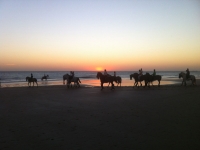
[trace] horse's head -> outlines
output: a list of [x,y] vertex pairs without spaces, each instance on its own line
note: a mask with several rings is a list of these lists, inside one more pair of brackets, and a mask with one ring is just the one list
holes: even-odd
[[181,78],[181,73],[179,73],[179,78]]
[[179,78],[184,77],[185,73],[184,72],[180,72],[182,73],[179,73]]
[[68,74],[64,74],[66,75],[63,75],[63,84],[65,84],[65,80],[68,80],[69,75]]
[[29,77],[26,77],[26,81],[28,81]]
[[99,79],[102,75],[102,73],[101,72],[97,72],[97,76],[95,76]]
[[130,80],[132,80],[133,74],[130,75]]

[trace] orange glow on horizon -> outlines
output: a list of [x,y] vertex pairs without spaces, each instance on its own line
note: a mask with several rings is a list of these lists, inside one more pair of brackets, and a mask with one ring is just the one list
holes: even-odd
[[96,71],[102,71],[104,69],[101,67],[96,67]]

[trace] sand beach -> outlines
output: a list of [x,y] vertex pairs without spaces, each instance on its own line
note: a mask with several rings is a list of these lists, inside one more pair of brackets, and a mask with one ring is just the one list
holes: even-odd
[[102,92],[98,86],[93,87],[67,88],[63,85],[31,87],[22,87],[0,88],[0,118],[1,122],[0,127],[0,149],[4,150],[11,149],[77,149],[95,149],[99,150],[104,149],[191,149],[198,149],[200,145],[199,139],[200,135],[200,91],[199,80],[197,80],[197,86],[192,86],[188,85],[185,87],[179,84],[169,85],[165,85],[160,87],[154,86],[150,88],[134,88],[127,86],[117,87],[111,91],[110,88],[105,88]]

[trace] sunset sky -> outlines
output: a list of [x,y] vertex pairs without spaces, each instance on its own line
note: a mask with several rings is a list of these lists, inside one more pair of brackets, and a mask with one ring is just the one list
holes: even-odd
[[0,71],[63,71],[68,70],[81,71],[100,70],[105,69],[110,70],[120,70],[125,71],[142,69],[145,70],[152,70],[154,69],[162,71],[183,70],[189,69],[200,71],[200,0],[0,0]]

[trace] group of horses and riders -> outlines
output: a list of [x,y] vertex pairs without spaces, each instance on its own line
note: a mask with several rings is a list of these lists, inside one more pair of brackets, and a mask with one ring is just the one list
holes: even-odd
[[98,72],[96,77],[99,79],[100,79],[101,85],[101,89],[102,91],[104,87],[103,86],[104,83],[109,83],[108,85],[108,87],[110,83],[111,84],[111,89],[114,89],[114,83],[112,82],[116,82],[118,87],[119,83],[121,87],[121,84],[122,80],[120,76],[116,76],[116,72],[114,72],[114,76],[108,74],[105,68],[104,73],[103,75],[101,72]]
[[153,86],[153,81],[157,81],[156,80],[158,81],[158,86],[160,86],[160,82],[162,78],[162,76],[160,75],[156,75],[156,72],[154,68],[153,73],[151,76],[149,73],[143,74],[143,72],[142,67],[140,70],[139,68],[139,73],[135,73],[130,75],[130,79],[131,81],[133,77],[135,81],[134,84],[134,86],[139,86],[138,83],[139,81],[141,87],[142,85],[142,83],[140,82],[144,81],[145,85],[145,86],[149,86],[150,88],[150,82]]
[[[140,86],[142,86],[142,82],[144,82],[144,87],[148,86],[149,88],[151,83],[153,86],[153,81],[158,81],[158,86],[160,86],[160,82],[162,78],[162,76],[156,74],[156,70],[154,68],[153,73],[154,74],[149,74],[148,72],[145,74],[143,74],[143,72],[142,67],[140,70],[139,68],[139,73],[134,73],[130,75],[130,80],[134,79],[135,81],[133,86],[139,87]],[[99,72],[98,71],[96,76],[99,80],[100,78],[101,89],[102,91],[104,87],[103,86],[104,83],[109,83],[108,86],[111,84],[111,89],[114,89],[114,82],[116,82],[118,87],[119,84],[121,87],[122,79],[120,76],[116,76],[116,72],[115,71],[113,76],[107,73],[106,69],[105,68],[104,73]],[[74,86],[79,87],[81,82],[79,78],[80,77],[75,77],[74,71],[70,71],[70,74],[66,73],[68,74],[63,75],[63,84],[65,84],[65,79],[67,87],[72,87],[72,83],[74,83]],[[179,78],[183,78],[182,83],[183,86],[183,83],[186,87],[186,81],[192,80],[192,85],[195,85],[196,83],[196,79],[194,75],[190,75],[190,72],[188,68],[186,71],[186,73],[182,72],[179,74]],[[28,86],[32,85],[31,84],[32,81],[33,83],[33,87],[35,82],[36,83],[38,87],[37,79],[32,77],[34,76],[32,74],[31,72],[31,77],[26,77],[26,81],[28,81]],[[46,79],[50,76],[44,74],[44,76],[40,79],[43,80],[48,80]],[[140,82],[140,85],[139,84]]]
[[[28,81],[28,86],[31,86],[31,82],[32,82],[34,87],[34,83],[36,83],[38,87],[37,79],[35,78],[33,78],[33,74],[31,72],[31,77],[26,76],[28,77],[26,77],[26,81]],[[41,78],[42,82],[43,80],[47,80],[49,77],[49,75],[47,75],[43,74],[45,75]]]
[[65,84],[65,79],[67,83],[66,82],[68,88],[71,84],[71,88],[72,86],[72,81],[74,84],[74,86],[80,87],[80,84],[78,84],[82,82],[80,81],[79,77],[75,77],[74,71],[70,71],[70,74],[67,74],[63,75],[63,84]]
[[[139,75],[138,73],[135,73],[130,75],[130,79],[131,81],[133,77],[135,80],[134,86],[138,86],[138,82],[140,82],[140,87],[141,85],[142,87],[142,83],[141,82],[144,81],[145,85],[145,86],[149,86],[150,88],[150,82],[153,86],[153,81],[157,81],[156,80],[158,81],[158,86],[160,86],[160,82],[162,78],[162,76],[160,75],[156,75],[156,72],[154,68],[154,70],[152,75],[151,75],[148,73],[147,73],[143,75],[142,67],[139,71]],[[182,86],[184,84],[186,87],[186,81],[190,81],[191,79],[192,85],[196,85],[196,79],[194,75],[190,75],[190,72],[188,68],[187,67],[186,73],[183,72],[179,73],[179,78],[183,78],[182,82]]]
[[194,75],[190,75],[190,72],[188,68],[187,67],[186,73],[183,72],[179,73],[179,78],[183,78],[181,86],[182,85],[184,84],[186,87],[186,81],[187,81],[191,80],[192,84],[192,85],[196,85],[196,79]]

